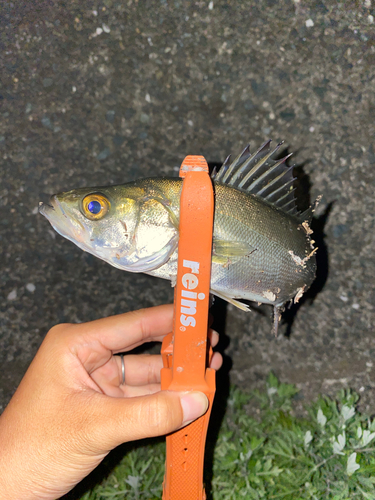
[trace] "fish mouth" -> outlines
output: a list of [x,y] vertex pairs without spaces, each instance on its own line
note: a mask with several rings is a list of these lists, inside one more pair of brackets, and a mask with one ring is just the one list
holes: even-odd
[[66,217],[66,215],[57,197],[57,195],[53,195],[49,198],[48,202],[39,202],[39,205],[38,210],[40,214],[44,216],[51,222],[51,218],[54,218],[58,216],[62,215]]
[[47,202],[40,202],[38,209],[39,213],[45,217],[49,221],[56,231],[61,232],[59,229],[66,224],[66,215],[56,195],[52,195]]
[[84,250],[88,250],[85,245],[84,249],[83,247],[85,236],[87,229],[74,215],[67,213],[57,195],[52,195],[47,202],[39,202],[38,212],[45,217],[56,231],[56,232],[79,246],[79,243]]
[[44,202],[39,202],[38,210],[40,214],[46,217],[47,217],[48,210],[49,211],[55,211],[55,209],[52,204],[51,204]]

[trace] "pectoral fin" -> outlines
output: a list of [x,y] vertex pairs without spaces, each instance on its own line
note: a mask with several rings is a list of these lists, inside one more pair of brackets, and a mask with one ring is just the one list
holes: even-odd
[[243,257],[248,256],[257,250],[244,242],[231,241],[220,239],[213,239],[213,254],[212,261],[216,263],[226,265],[224,264],[232,263],[236,260]]

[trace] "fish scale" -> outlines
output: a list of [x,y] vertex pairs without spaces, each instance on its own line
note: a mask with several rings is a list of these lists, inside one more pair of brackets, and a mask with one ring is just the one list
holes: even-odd
[[[266,141],[253,155],[248,146],[231,164],[228,156],[219,172],[212,175],[215,195],[215,204],[211,284],[212,293],[246,311],[249,306],[239,301],[246,300],[274,305],[274,328],[276,332],[280,313],[286,302],[291,300],[298,301],[315,278],[316,267],[315,254],[309,225],[315,205],[301,215],[295,205],[292,168],[285,165],[288,156],[276,161],[271,158],[281,144],[270,152],[270,141]],[[49,204],[41,204],[39,210],[50,222],[56,231],[80,247],[116,267],[132,272],[142,272],[169,280],[174,284],[177,271],[179,208],[182,180],[178,178],[147,178],[121,185],[78,189],[52,196]],[[99,200],[101,210],[98,214],[89,213],[90,199]]]

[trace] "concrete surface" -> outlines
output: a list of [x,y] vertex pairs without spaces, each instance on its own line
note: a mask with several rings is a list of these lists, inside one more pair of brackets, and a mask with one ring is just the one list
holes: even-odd
[[320,393],[333,394],[341,387],[351,387],[362,393],[361,405],[366,411],[375,412],[374,264],[374,151],[375,82],[374,5],[368,0],[355,2],[248,0],[238,2],[214,1],[137,1],[63,2],[24,0],[0,3],[1,72],[0,131],[0,230],[1,264],[0,289],[0,411],[4,408],[49,328],[58,322],[83,321],[173,300],[169,283],[151,277],[121,272],[83,252],[53,232],[47,221],[36,212],[39,200],[47,194],[76,187],[120,183],[143,176],[173,174],[186,154],[203,154],[211,163],[219,163],[251,141],[252,150],[268,138],[285,140],[289,151],[295,151],[303,207],[317,195],[324,195],[313,227],[320,247],[318,280],[303,304],[289,312],[277,340],[271,336],[271,308],[247,314],[217,301],[215,308],[227,358],[232,360],[231,381],[248,388],[263,386],[267,373],[272,369],[282,380],[298,384],[301,404]]

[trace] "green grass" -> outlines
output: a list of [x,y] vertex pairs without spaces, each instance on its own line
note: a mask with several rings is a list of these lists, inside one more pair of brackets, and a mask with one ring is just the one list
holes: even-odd
[[[328,499],[336,500],[375,499],[375,422],[356,411],[357,394],[342,390],[335,401],[324,396],[307,408],[308,418],[293,417],[292,400],[298,391],[293,385],[279,383],[272,373],[269,377],[266,391],[246,394],[234,388],[230,392],[226,411],[214,449],[211,471],[212,479],[208,491],[213,500],[244,500],[273,499],[292,500],[313,499],[317,500]],[[164,442],[151,441],[128,452],[103,481],[82,496],[81,500],[130,499],[161,499],[164,470]],[[256,408],[255,418],[248,415],[246,408]]]

